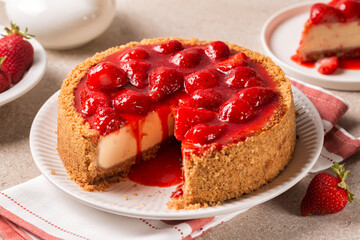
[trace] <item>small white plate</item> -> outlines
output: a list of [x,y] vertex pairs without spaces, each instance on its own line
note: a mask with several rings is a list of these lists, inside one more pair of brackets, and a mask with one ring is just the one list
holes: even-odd
[[[33,157],[36,164],[44,176],[60,189],[81,202],[92,207],[108,212],[129,217],[139,217],[149,219],[176,220],[185,219],[190,219],[214,216],[239,211],[245,211],[248,209],[273,198],[284,192],[293,186],[305,176],[315,163],[320,153],[323,143],[323,126],[319,115],[316,109],[307,97],[297,89],[293,87],[295,107],[298,112],[296,119],[298,139],[294,155],[288,166],[272,181],[258,190],[243,196],[238,199],[229,200],[218,206],[198,209],[196,210],[171,210],[167,209],[166,204],[170,199],[170,195],[174,191],[176,186],[165,188],[143,186],[129,181],[122,182],[114,185],[105,192],[88,192],[84,191],[75,183],[68,179],[68,175],[57,153],[57,138],[56,134],[57,122],[57,101],[59,92],[55,93],[42,107],[39,111],[33,122],[30,134],[30,146]],[[55,174],[51,175],[51,171],[55,171]]]
[[[11,88],[1,93],[0,94],[0,106],[1,106],[23,95],[33,88],[42,78],[45,72],[46,66],[46,54],[44,49],[40,43],[36,39],[32,38],[26,40],[30,42],[34,49],[34,55],[33,62],[31,66],[20,81],[16,84],[11,86]],[[5,34],[4,29],[5,27],[0,25],[0,34]]]
[[314,68],[308,68],[300,65],[291,60],[291,56],[295,54],[299,44],[304,25],[309,16],[311,7],[315,2],[310,3],[299,4],[286,8],[274,14],[265,24],[261,33],[261,41],[267,55],[272,58],[275,62],[281,66],[287,75],[300,79],[306,82],[318,85],[327,88],[341,90],[360,90],[360,70],[352,70],[338,69],[333,75],[325,75],[318,73],[317,66]]

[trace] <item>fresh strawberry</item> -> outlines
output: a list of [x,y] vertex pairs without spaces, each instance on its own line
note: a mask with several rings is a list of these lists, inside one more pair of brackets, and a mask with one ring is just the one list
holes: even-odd
[[217,63],[217,68],[223,72],[226,72],[236,67],[245,66],[247,65],[247,57],[245,53],[241,52],[232,56]]
[[219,119],[226,122],[235,123],[240,123],[245,122],[252,119],[255,115],[255,111],[253,107],[247,102],[242,99],[238,98],[232,98],[228,100],[220,107],[219,115]]
[[245,88],[257,86],[261,86],[262,84],[260,78],[259,78],[254,70],[248,67],[238,67],[236,68],[231,70],[228,74],[225,79],[225,82],[229,87],[234,88]]
[[257,108],[273,100],[276,95],[276,93],[273,89],[261,87],[250,87],[252,88],[248,88],[241,90],[234,95],[234,97],[236,97],[245,101],[252,107]]
[[219,107],[222,102],[222,98],[221,94],[220,94],[213,89],[200,89],[193,92],[193,93],[188,96],[179,99],[179,106],[184,106],[198,108],[203,108],[214,111],[217,111]]
[[5,59],[7,57],[0,57],[0,93],[4,92],[5,91],[10,88],[11,84],[11,78],[9,74],[1,68],[2,63]]
[[343,14],[346,20],[359,20],[360,18],[360,1],[346,0],[339,0],[341,1],[337,1],[335,5],[334,3],[334,7],[338,8]]
[[177,40],[170,40],[168,42],[156,45],[155,46],[153,49],[157,52],[161,53],[162,54],[168,54],[177,52],[183,50],[183,48],[182,43]]
[[210,143],[221,136],[226,127],[226,125],[210,125],[201,123],[194,126],[189,129],[185,135],[184,139],[188,142],[196,144],[205,144]]
[[202,49],[194,48],[188,48],[177,53],[171,58],[171,62],[175,64],[177,66],[187,68],[192,68],[196,66],[200,63],[201,59],[201,54],[202,56],[203,51]]
[[176,91],[182,87],[183,83],[183,75],[176,70],[171,68],[161,67],[160,67],[156,69],[149,75],[150,89],[149,96],[151,100],[156,101],[157,101]]
[[136,87],[141,89],[148,85],[147,79],[148,77],[148,72],[151,67],[151,64],[140,60],[133,60],[135,61],[121,62],[119,64],[120,68],[124,71],[126,72],[131,84]]
[[203,69],[205,70],[200,70],[191,74],[187,75],[185,79],[185,88],[188,93],[191,93],[199,89],[203,89],[215,87],[215,86],[219,85],[219,78],[217,74],[215,69]]
[[125,124],[125,120],[124,120],[116,113],[115,109],[114,109],[110,107],[99,107],[96,112],[94,119],[94,124],[97,130],[99,130],[100,134],[103,135],[107,135],[107,134],[112,132],[115,130],[120,128]]
[[148,52],[144,49],[140,48],[130,48],[132,49],[125,50],[125,51],[121,56],[120,54],[119,60],[122,61],[126,61],[142,59],[147,59],[149,56]]
[[310,12],[310,17],[309,19],[312,24],[328,23],[337,22],[344,22],[345,18],[342,12],[338,9],[326,4],[321,3],[317,3],[312,6]]
[[207,122],[211,120],[216,117],[216,113],[208,110],[203,109],[199,109],[188,107],[178,107],[174,109],[174,113],[175,123],[174,134],[177,140],[181,141],[184,137],[187,131],[193,126],[197,124]]
[[224,42],[220,41],[216,41],[211,43],[205,48],[205,54],[211,59],[218,60],[223,58],[227,58],[230,54],[230,50],[229,48]]
[[86,88],[81,91],[80,97],[81,99],[82,113],[88,116],[95,114],[97,109],[100,107],[109,107],[111,106],[109,97],[104,93],[96,89],[92,89]]
[[324,58],[319,61],[319,65],[318,69],[317,69],[319,73],[326,75],[334,73],[338,67],[339,63],[338,58],[335,56],[331,57],[328,57]]
[[142,115],[148,112],[150,107],[150,103],[148,97],[145,95],[139,92],[129,89],[124,89],[123,91],[119,92],[116,96],[113,101],[113,105],[116,111],[120,113],[125,113],[138,115]]
[[315,176],[310,183],[304,198],[301,203],[300,211],[303,216],[308,216],[314,214],[333,214],[338,212],[342,210],[346,205],[348,201],[352,202],[354,195],[350,192],[348,187],[345,182],[345,180],[349,175],[351,171],[345,171],[344,165],[339,165],[336,161],[331,169],[336,173],[337,177],[327,173],[320,173]]
[[20,81],[25,73],[29,68],[33,62],[34,50],[31,44],[24,39],[28,39],[33,35],[28,34],[26,29],[24,33],[21,33],[19,27],[12,23],[11,24],[11,29],[5,28],[8,35],[0,39],[0,56],[6,56],[6,58],[2,65],[2,69],[10,75],[13,85]]
[[86,82],[89,87],[91,87],[99,89],[114,89],[122,86],[126,84],[127,82],[127,76],[125,72],[120,68],[116,65],[110,62],[101,62],[96,65],[90,69],[87,75],[87,79]]

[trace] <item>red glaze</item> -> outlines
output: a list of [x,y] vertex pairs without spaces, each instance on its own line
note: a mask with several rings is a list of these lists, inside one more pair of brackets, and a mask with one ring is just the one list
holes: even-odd
[[149,95],[150,99],[154,101],[158,101],[169,95],[173,93],[182,87],[183,81],[183,75],[176,70],[177,69],[163,67],[159,67],[152,72],[149,77],[150,85],[150,90]]
[[125,123],[123,119],[117,114],[116,113],[114,109],[110,107],[99,107],[96,112],[95,116],[94,117],[94,124],[97,130],[98,130],[102,133],[107,134],[122,127]]
[[181,197],[182,195],[183,197],[183,192],[182,187],[183,189],[183,184],[181,184],[177,186],[176,190],[172,193],[171,198],[172,199],[177,199]]
[[147,62],[139,60],[140,61],[133,61],[123,62],[119,64],[120,68],[127,73],[127,75],[131,84],[136,87],[141,89],[147,86],[148,84],[148,71],[151,67],[151,64]]
[[128,175],[129,179],[135,182],[140,184],[149,186],[168,187],[182,183],[182,170],[181,172],[182,160],[180,146],[181,143],[173,140],[170,144],[161,146],[160,150],[156,154],[155,158],[145,161],[140,162],[134,165]]
[[205,52],[207,56],[211,59],[217,60],[229,57],[230,53],[230,49],[229,48],[224,42],[220,41],[216,41],[211,43],[205,48]]
[[191,93],[199,89],[203,89],[215,87],[215,86],[219,85],[219,78],[215,69],[204,69],[206,70],[201,70],[188,75],[185,79],[185,88],[187,93]]
[[113,104],[114,107],[117,112],[130,114],[141,115],[145,114],[149,111],[150,107],[150,103],[149,98],[145,95],[139,92],[129,89],[124,89],[118,93],[114,99]]
[[225,72],[226,72],[236,67],[245,66],[249,65],[248,64],[247,57],[244,53],[240,52],[220,62],[216,65],[219,70]]
[[201,123],[194,126],[189,129],[185,135],[185,139],[190,143],[197,144],[207,144],[212,142],[218,138],[226,128],[226,125],[210,125]]
[[348,21],[360,20],[360,1],[344,0],[340,0],[342,1],[337,1],[333,6],[340,10],[343,14],[347,22]]
[[166,43],[160,44],[155,45],[153,49],[157,52],[161,53],[162,54],[168,54],[177,52],[183,50],[183,48],[182,43],[176,40],[171,40],[167,42]]
[[[263,128],[279,104],[278,96],[254,111],[254,117],[240,124],[222,121],[218,112],[220,106],[233,97],[235,93],[242,89],[229,87],[225,81],[232,69],[245,66],[255,71],[257,80],[266,88],[275,89],[275,84],[263,67],[248,59],[244,53],[230,52],[229,58],[217,60],[209,58],[205,51],[208,46],[189,46],[180,44],[183,49],[175,48],[174,53],[158,52],[160,44],[136,47],[141,52],[129,54],[130,50],[123,50],[106,57],[103,61],[115,64],[125,71],[129,81],[125,85],[113,89],[101,90],[110,100],[110,108],[114,110],[121,120],[117,127],[110,126],[110,129],[116,129],[124,124],[128,124],[132,127],[138,143],[138,155],[140,156],[142,129],[137,122],[147,113],[156,111],[160,118],[163,131],[163,140],[169,137],[167,126],[169,113],[173,110],[175,117],[175,136],[183,140],[183,147],[197,149],[199,154],[207,150],[209,146],[215,146],[220,150],[222,146],[231,142],[243,141],[254,132]],[[148,97],[153,101],[149,106],[149,110],[143,110],[137,114],[132,114],[115,111],[116,102],[121,102],[120,97],[116,98],[124,89],[134,90]],[[216,126],[227,125],[218,137],[210,143],[199,144],[190,142],[183,138],[187,131],[193,126],[201,123]],[[104,136],[112,131],[107,128],[97,127],[99,116],[82,113],[82,109],[86,107],[81,100],[81,90],[88,89],[86,76],[75,89],[75,106],[94,129],[105,129],[99,133]],[[197,85],[192,84],[189,93],[185,89],[187,82],[183,80],[190,77],[192,73],[199,72],[211,72],[216,81],[203,88],[209,81],[204,81]],[[175,77],[162,78],[161,69],[173,69]],[[172,61],[177,54],[181,54],[184,66],[177,66]],[[145,76],[140,82],[141,88],[131,81],[134,75]],[[190,64],[194,55],[196,60],[194,65]],[[167,45],[179,44],[175,42],[171,44],[164,44],[163,47]],[[178,110],[185,107],[186,111]],[[245,89],[251,86],[244,85]],[[180,105],[184,107],[173,108]],[[177,115],[180,111],[184,114]],[[189,56],[190,60],[184,56]]]
[[342,12],[338,9],[326,4],[321,3],[317,3],[312,6],[310,13],[310,17],[309,19],[310,23],[314,25],[323,23],[344,22],[345,18]]
[[196,108],[202,108],[213,111],[217,111],[222,102],[222,95],[214,90],[215,89],[200,89],[195,91],[191,94],[179,99],[179,106],[193,107]]
[[174,115],[176,123],[174,131],[175,138],[181,141],[188,130],[193,126],[199,123],[207,122],[215,118],[216,117],[216,113],[212,111],[207,110],[188,107],[177,107],[174,111]]
[[119,57],[119,60],[122,61],[128,61],[132,60],[145,59],[149,58],[149,56],[148,52],[144,49],[137,47],[129,49],[128,49],[123,52]]
[[82,110],[81,108],[82,113],[88,116],[95,114],[97,109],[100,107],[111,107],[111,104],[110,99],[107,94],[104,93],[99,90],[95,89],[92,89],[86,88],[82,90],[81,95],[81,100]]
[[291,59],[291,60],[304,67],[311,68],[315,68],[315,62],[303,62],[298,54],[296,54],[292,56]]
[[87,75],[87,85],[90,87],[102,90],[110,89],[114,89],[122,86],[126,84],[127,82],[127,77],[124,71],[114,64],[109,62],[103,62],[99,63],[90,69]]
[[193,68],[199,64],[201,60],[203,51],[202,49],[194,48],[188,48],[190,49],[185,49],[181,51],[176,54],[171,58],[171,62],[175,65],[179,67],[189,68]]
[[356,58],[358,59],[339,59],[339,67],[343,69],[354,70],[360,70],[360,58]]
[[244,88],[258,86],[262,86],[261,79],[258,79],[256,72],[252,69],[248,67],[238,67],[236,68],[231,70],[225,79],[225,83],[230,87],[235,88]]

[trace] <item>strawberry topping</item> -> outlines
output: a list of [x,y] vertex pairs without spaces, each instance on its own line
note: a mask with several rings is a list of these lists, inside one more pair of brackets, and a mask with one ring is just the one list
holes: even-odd
[[149,55],[147,51],[141,48],[132,48],[127,50],[119,57],[120,62],[121,61],[128,61],[132,60],[145,59],[149,58]]
[[205,124],[201,123],[203,124],[198,124],[189,129],[185,135],[185,140],[188,142],[196,144],[207,144],[212,142],[218,138],[226,128],[226,125],[211,125]]
[[109,97],[104,93],[96,89],[90,89],[86,88],[88,89],[83,89],[81,93],[81,99],[82,113],[88,116],[95,114],[97,109],[100,107],[109,107],[111,106]]
[[211,43],[205,48],[205,52],[207,56],[211,59],[215,59],[216,60],[226,58],[230,55],[230,50],[229,48],[224,42],[220,41],[216,41]]
[[183,75],[176,70],[171,68],[160,67],[155,70],[151,73],[149,77],[150,85],[150,90],[149,97],[154,101],[158,101],[163,98],[172,93],[180,89],[183,83]]
[[174,109],[174,115],[176,123],[174,131],[174,134],[177,140],[181,141],[184,137],[187,131],[193,126],[197,124],[207,122],[211,120],[216,117],[216,113],[208,110],[203,109],[199,109],[188,107],[179,107]]
[[222,71],[225,72],[226,72],[236,67],[245,66],[247,65],[247,57],[244,52],[240,52],[226,59],[225,59],[217,64],[217,68]]
[[200,63],[201,59],[201,54],[202,56],[203,51],[202,49],[194,48],[190,48],[181,51],[176,54],[171,58],[171,62],[177,66],[187,68],[192,68],[196,66]]
[[233,88],[246,88],[250,87],[261,86],[262,85],[261,81],[254,70],[248,67],[238,67],[236,68],[231,70],[225,79],[225,83],[230,87]]
[[113,63],[109,62],[101,62],[96,65],[90,69],[87,75],[87,85],[94,88],[101,89],[114,89],[122,86],[126,84],[127,82],[127,76],[125,72],[123,70]]
[[179,99],[179,106],[184,106],[198,108],[203,108],[214,111],[217,111],[222,102],[222,95],[217,92],[213,89],[200,89],[195,91],[191,94],[190,95],[183,98]]
[[147,81],[148,75],[148,71],[151,67],[151,64],[140,60],[135,60],[137,61],[131,61],[122,63],[119,63],[121,69],[126,72],[131,84],[136,87],[141,89],[148,85],[148,79]]
[[219,78],[217,74],[215,69],[204,69],[206,70],[201,70],[193,73],[185,77],[185,86],[187,93],[191,93],[199,89],[204,89],[214,87],[218,85],[219,85]]
[[183,50],[183,48],[182,43],[177,40],[171,40],[165,43],[156,45],[153,49],[157,52],[161,53],[162,54],[168,54],[177,52]]
[[342,12],[338,9],[326,4],[321,3],[317,3],[312,6],[310,13],[310,17],[309,19],[311,24],[329,23],[336,22],[344,22],[345,18]]
[[148,112],[150,108],[150,103],[148,97],[141,93],[130,89],[124,89],[124,90],[118,93],[114,99],[113,104],[117,112],[121,113],[125,113],[138,115],[142,115]]
[[108,107],[99,107],[96,112],[94,119],[94,124],[97,130],[103,135],[109,134],[110,133],[117,129],[121,128],[125,123],[125,121],[116,113],[115,109]]

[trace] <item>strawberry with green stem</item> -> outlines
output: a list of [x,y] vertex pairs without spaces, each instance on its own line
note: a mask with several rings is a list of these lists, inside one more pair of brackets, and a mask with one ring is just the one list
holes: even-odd
[[4,37],[0,39],[0,56],[7,56],[5,60],[2,65],[3,70],[7,71],[11,77],[12,83],[15,84],[20,81],[25,73],[31,65],[33,61],[34,54],[34,50],[31,44],[28,41],[24,40],[34,36],[27,33],[27,28],[24,33],[20,32],[19,27],[12,23],[10,28],[4,28],[8,35],[3,35]]
[[349,176],[350,172],[349,170],[345,171],[344,165],[339,165],[336,161],[331,169],[338,175],[336,176],[326,173],[320,173],[315,176],[312,180],[309,185],[305,196],[301,204],[300,208],[302,215],[307,216],[314,214],[333,214],[341,211],[346,205],[348,201],[352,203],[354,196],[349,190],[349,187],[345,184],[345,179]]

